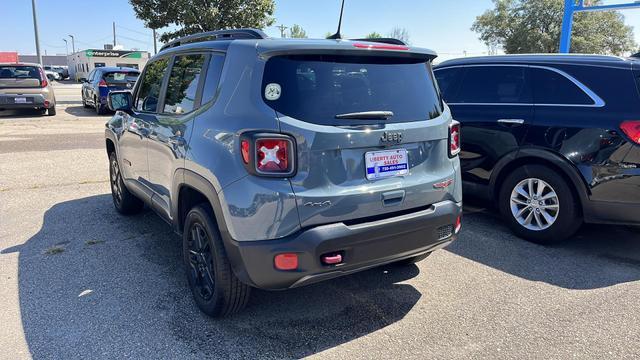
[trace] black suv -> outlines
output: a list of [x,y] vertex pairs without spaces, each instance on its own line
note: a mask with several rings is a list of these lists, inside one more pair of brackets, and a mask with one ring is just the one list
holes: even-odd
[[570,55],[518,55],[473,58],[453,60],[442,63],[435,70],[440,89],[456,120],[461,121],[463,134],[461,157],[464,187],[467,194],[486,196],[496,201],[504,218],[518,235],[531,241],[548,244],[571,236],[583,222],[600,223],[637,224],[640,219],[640,60],[606,56]]

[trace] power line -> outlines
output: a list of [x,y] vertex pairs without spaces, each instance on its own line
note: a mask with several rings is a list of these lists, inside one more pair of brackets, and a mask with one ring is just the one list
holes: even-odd
[[116,24],[117,28],[121,28],[128,31],[139,34],[139,35],[150,36],[151,36],[151,34],[144,32],[136,30],[123,26],[119,24]]

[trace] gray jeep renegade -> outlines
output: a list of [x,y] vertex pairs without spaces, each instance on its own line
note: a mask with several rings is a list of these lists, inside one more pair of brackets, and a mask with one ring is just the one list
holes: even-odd
[[106,124],[106,147],[110,162],[111,188],[116,209],[125,215],[139,212],[146,204],[183,236],[183,255],[188,281],[199,309],[212,316],[224,316],[241,310],[247,303],[251,287],[286,290],[393,262],[412,263],[451,243],[460,229],[462,199],[458,153],[460,140],[459,128],[440,96],[430,64],[437,54],[429,50],[410,47],[395,39],[353,40],[271,39],[259,30],[242,29],[194,34],[169,43],[149,61],[132,92],[110,92],[107,105],[117,114]]

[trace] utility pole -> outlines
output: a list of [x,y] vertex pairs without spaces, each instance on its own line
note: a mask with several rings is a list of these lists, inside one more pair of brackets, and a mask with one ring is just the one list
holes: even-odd
[[36,0],[32,0],[32,7],[33,21],[35,37],[36,52],[37,54],[38,62],[40,65],[44,65],[43,64],[42,56],[40,50],[39,35],[37,19],[36,8]]
[[115,48],[116,44],[116,25],[114,21],[113,23],[113,45]]
[[157,54],[157,41],[156,28],[152,29],[153,37],[154,53],[155,54]]
[[74,54],[75,52],[75,43],[74,36],[72,35],[68,35],[72,40],[72,50]]
[[289,29],[283,24],[280,25],[275,27],[279,29],[281,33],[281,38],[285,38],[286,37],[285,30]]
[[66,55],[68,56],[69,55],[68,52],[68,42],[67,40],[63,38],[62,40],[65,42]]

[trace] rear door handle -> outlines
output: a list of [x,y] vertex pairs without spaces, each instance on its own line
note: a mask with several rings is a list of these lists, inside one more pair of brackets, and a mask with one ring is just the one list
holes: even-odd
[[501,124],[510,125],[515,126],[524,124],[525,120],[523,119],[498,119],[497,122]]

